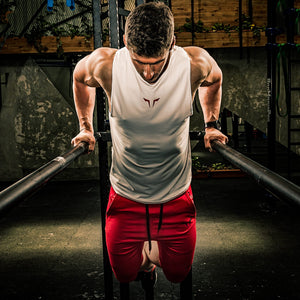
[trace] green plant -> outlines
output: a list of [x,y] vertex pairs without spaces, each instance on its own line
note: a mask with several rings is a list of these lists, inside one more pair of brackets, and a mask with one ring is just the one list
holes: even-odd
[[59,10],[63,10],[65,6],[61,3],[54,7],[53,12],[47,12],[44,14],[39,16],[29,32],[25,34],[26,40],[36,48],[38,52],[43,52],[47,51],[47,47],[43,46],[41,43],[41,38],[48,35],[55,36],[57,41],[57,53],[59,56],[63,54],[63,46],[61,41],[61,37],[66,36],[70,36],[72,39],[76,36],[85,36],[85,42],[89,43],[91,38],[93,35],[93,29],[89,22],[89,19],[85,15],[81,16],[80,22],[80,26],[68,23],[63,24],[59,26],[55,26],[48,21],[50,15],[52,14],[59,13]]
[[[175,29],[180,32],[186,31],[184,32],[192,32],[193,30],[193,25],[191,19],[187,18],[186,19],[186,23],[182,26]],[[197,32],[208,32],[210,28],[204,27],[203,21],[199,20],[195,23],[194,24],[194,31]]]
[[192,167],[194,171],[207,171],[207,172],[215,170],[226,170],[233,169],[233,167],[231,164],[222,162],[217,162],[209,164],[203,164],[203,160],[201,157],[197,156],[192,156]]
[[[237,25],[233,25],[221,23],[218,22],[212,25],[211,28],[205,27],[202,21],[200,19],[198,22],[194,23],[194,28],[191,19],[187,18],[186,23],[182,26],[176,28],[176,31],[181,32],[193,32],[193,31],[198,33],[207,32],[217,32],[222,31],[229,34],[235,31],[239,31],[239,26]],[[253,34],[253,38],[257,39],[259,40],[261,36],[261,32],[265,31],[266,30],[266,26],[258,26],[255,24],[251,22],[251,18],[243,13],[242,18],[242,29],[251,31]],[[235,20],[236,24],[239,20]]]
[[37,19],[37,20],[33,26],[32,27],[30,32],[29,32],[24,35],[27,40],[29,44],[33,45],[38,52],[47,51],[47,47],[42,46],[41,41],[41,39],[45,32],[45,28],[50,25],[49,24],[45,19],[44,16],[39,16]]

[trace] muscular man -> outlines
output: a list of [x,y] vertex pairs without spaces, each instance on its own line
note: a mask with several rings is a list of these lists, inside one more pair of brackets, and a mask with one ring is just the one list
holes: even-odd
[[155,266],[160,266],[169,280],[173,282],[182,282],[192,266],[196,239],[195,210],[191,188],[191,154],[189,138],[189,124],[194,96],[198,88],[200,101],[206,124],[205,147],[211,150],[211,141],[216,139],[226,144],[227,138],[214,126],[219,116],[221,96],[222,73],[216,62],[205,50],[198,47],[190,47],[182,48],[175,45],[173,16],[169,8],[162,3],[153,2],[138,6],[129,15],[126,22],[124,39],[125,47],[121,49],[99,48],[78,62],[74,72],[74,98],[81,132],[71,141],[75,145],[82,141],[89,142],[89,150],[93,151],[95,143],[92,121],[95,98],[95,87],[102,87],[107,95],[109,107],[109,118],[112,140],[112,164],[110,174],[111,188],[106,215],[106,239],[111,265],[117,279],[122,282],[128,282],[145,275],[155,282]]

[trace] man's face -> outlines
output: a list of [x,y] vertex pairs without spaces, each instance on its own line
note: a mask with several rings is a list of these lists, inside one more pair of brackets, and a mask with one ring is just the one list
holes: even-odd
[[167,51],[161,56],[153,58],[146,57],[140,56],[131,51],[130,52],[131,59],[137,71],[145,81],[151,84],[151,83],[155,83],[163,72],[168,61],[169,57],[169,51]]

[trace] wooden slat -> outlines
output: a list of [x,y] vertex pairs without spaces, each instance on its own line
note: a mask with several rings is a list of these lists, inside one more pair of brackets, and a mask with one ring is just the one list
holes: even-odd
[[[221,23],[233,25],[238,25],[239,11],[239,1],[235,0],[217,0],[219,1],[211,0],[199,0],[194,2],[194,18],[195,22],[202,21],[205,27],[210,27],[216,23]],[[172,9],[174,16],[176,26],[183,26],[186,18],[191,18],[191,0],[172,0]],[[255,25],[261,26],[266,25],[267,21],[267,1],[253,0],[253,21]],[[249,15],[249,11],[248,0],[242,0],[242,10],[245,15]]]
[[[239,39],[238,32],[227,33],[223,32],[211,32],[207,33],[195,33],[194,45],[206,48],[238,47],[239,47]],[[33,53],[39,53],[33,46],[29,44],[25,38],[11,38],[6,40],[5,46],[1,49],[0,54],[10,54]],[[74,52],[90,52],[94,50],[93,45],[93,38],[87,43],[84,37],[76,37],[72,39],[69,37],[62,37],[61,40],[63,49],[65,53]],[[253,33],[244,31],[243,34],[243,47],[261,47],[266,45],[267,41],[266,37],[263,32],[260,39],[261,40],[253,39]],[[42,53],[55,53],[57,50],[57,42],[56,37],[42,37],[42,45],[48,49]],[[189,32],[182,32],[180,33],[176,33],[176,43],[180,46],[188,46],[192,45],[192,34]],[[277,43],[286,43],[286,37],[284,34],[277,37]],[[295,43],[300,43],[300,37],[298,34],[295,38]],[[103,45],[108,47],[108,42]]]
[[[228,33],[222,32],[213,32],[209,33],[195,33],[194,46],[199,46],[205,48],[218,48],[235,47],[239,47],[239,33],[237,32]],[[266,45],[267,40],[264,34],[261,36],[260,40],[253,39],[253,35],[252,32],[243,32],[243,47],[261,47]],[[192,34],[188,32],[176,33],[176,44],[183,47],[192,45]]]
[[[42,49],[41,53],[56,53],[60,42],[62,46],[65,53],[72,52],[89,52],[93,51],[93,38],[87,41],[85,37],[74,37],[73,39],[70,37],[62,37],[58,40],[53,36],[46,36],[41,38],[41,49]],[[0,51],[0,54],[14,54],[35,53],[40,53],[33,45],[29,44],[26,38],[20,38],[14,37],[6,40],[6,41],[3,47]]]

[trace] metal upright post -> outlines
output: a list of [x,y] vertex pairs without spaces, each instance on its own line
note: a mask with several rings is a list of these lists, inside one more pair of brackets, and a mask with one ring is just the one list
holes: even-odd
[[291,179],[291,175],[292,171],[291,164],[292,160],[291,137],[292,117],[291,119],[292,111],[292,84],[291,86],[292,80],[292,65],[291,63],[292,49],[294,46],[295,23],[296,13],[294,6],[294,0],[289,0],[289,6],[287,11],[288,17],[286,18],[286,22],[287,46],[288,44],[287,51],[287,73],[288,73],[287,77],[286,98],[287,108],[288,136],[288,161],[287,166],[288,174],[288,178]]
[[275,26],[276,24],[276,3],[272,0],[268,0],[268,27],[266,31],[268,41],[267,44],[267,77],[268,99],[268,116],[267,125],[268,133],[267,131],[268,145],[268,155],[269,159],[268,164],[269,168],[273,170],[275,169],[275,152],[276,130],[276,109],[275,105],[276,95],[276,34],[277,34]]
[[242,0],[239,0],[239,43],[240,55],[240,59],[244,58],[243,57],[243,25],[242,27],[243,23],[242,6]]
[[119,17],[118,8],[119,10],[118,4],[118,0],[109,0],[109,27],[110,47],[115,48],[119,48],[120,44],[119,29]]
[[180,300],[189,300],[193,299],[192,286],[192,269],[191,269],[188,274],[186,278],[180,283]]
[[235,114],[233,114],[232,119],[233,136],[234,147],[235,149],[239,148],[239,132],[238,128],[239,124],[238,116]]
[[[119,16],[119,7],[118,0],[109,0],[108,5],[109,3],[109,15],[108,13],[109,19],[109,29],[110,47],[113,48],[120,48],[120,39]],[[125,300],[129,299],[129,294],[130,296],[129,289],[129,284],[127,283],[120,283],[120,298],[121,300]]]
[[[112,272],[109,260],[108,255],[106,244],[105,233],[105,217],[110,184],[109,186],[108,165],[108,147],[107,142],[100,139],[98,143],[99,155],[99,164],[100,186],[101,211],[102,231],[103,257],[104,273],[104,277],[105,299],[109,300],[113,300],[113,281]],[[101,8],[101,4],[100,0],[93,0],[93,13],[94,35],[94,49],[102,47],[102,31]],[[106,101],[104,92],[102,88],[97,88],[96,91],[97,123],[98,132],[105,131],[106,113]]]

